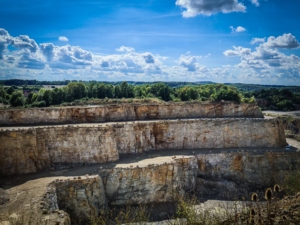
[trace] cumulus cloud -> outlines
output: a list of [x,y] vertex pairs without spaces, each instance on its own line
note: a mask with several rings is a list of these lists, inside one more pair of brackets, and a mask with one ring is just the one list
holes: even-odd
[[265,42],[266,38],[252,38],[251,42],[250,43],[250,44],[254,44],[261,43]]
[[265,47],[272,48],[282,48],[289,49],[298,48],[300,45],[298,41],[296,40],[295,36],[294,36],[290,33],[286,34],[284,34],[275,38],[274,36],[270,36],[264,44]]
[[193,72],[198,70],[199,68],[199,64],[197,62],[197,58],[198,60],[199,56],[193,56],[188,54],[184,54],[180,56],[179,61],[179,65],[185,68],[189,71]]
[[54,56],[54,48],[55,46],[51,43],[42,43],[44,44],[40,44],[40,48],[42,52],[46,57],[48,61],[52,61],[52,60]]
[[37,59],[33,58],[30,57],[30,54],[26,53],[28,54],[23,54],[21,58],[19,60],[17,66],[18,68],[35,69],[41,70],[45,68],[45,64],[44,62]]
[[237,56],[246,55],[251,53],[251,49],[249,48],[244,48],[240,46],[238,47],[233,46],[233,50],[228,50],[224,51],[223,55],[224,54],[226,56]]
[[[199,64],[198,61],[201,56],[193,56],[189,52],[180,56],[178,60],[174,62],[179,65],[172,66],[164,64],[167,59],[170,64],[170,58],[148,52],[140,53],[130,50],[130,47],[120,46],[118,54],[102,55],[96,54],[85,50],[78,46],[64,45],[66,46],[57,46],[51,43],[43,43],[38,45],[34,40],[25,35],[13,37],[4,29],[0,29],[0,76],[6,76],[13,74],[27,78],[31,76],[37,79],[41,76],[45,79],[55,76],[72,78],[77,79],[101,79],[105,80],[109,79],[122,80],[130,79],[143,80],[182,80],[180,81],[215,80],[222,82],[229,81],[233,82],[240,78],[250,79],[251,77],[257,79],[263,79],[270,78],[270,76],[283,78],[290,77],[295,80],[297,75],[299,81],[300,61],[299,56],[282,54],[279,50],[283,48],[295,48],[299,47],[299,43],[293,35],[287,34],[277,37],[261,38],[253,38],[251,42],[258,45],[254,50],[240,46],[224,51],[224,56],[240,57],[240,61],[237,65],[229,67],[211,68]],[[14,47],[13,50],[8,46]]]
[[259,4],[258,0],[251,0],[252,4],[253,4],[258,7],[259,5]]
[[101,63],[101,67],[109,67],[109,63],[106,61],[104,61]]
[[29,36],[25,35],[21,35],[17,37],[15,37],[12,41],[12,45],[17,48],[22,49],[28,49],[32,52],[36,52],[39,48],[37,44],[34,39],[29,38]]
[[143,56],[145,60],[146,63],[154,63],[154,56],[150,53],[145,53]]
[[186,10],[182,12],[183,17],[194,17],[201,14],[202,15],[208,16],[222,12],[223,13],[240,12],[244,12],[246,11],[246,7],[241,3],[237,0],[213,0],[215,1],[209,0],[177,0],[175,4],[185,9]]
[[246,31],[246,29],[244,27],[240,26],[239,26],[235,28],[232,26],[230,26],[230,28],[232,32],[233,33],[238,32],[238,33]]
[[300,65],[300,57],[293,55],[287,55],[279,51],[278,49],[283,48],[295,48],[299,47],[299,43],[293,35],[289,34],[285,34],[276,38],[272,36],[268,38],[266,42],[262,42],[266,39],[252,39],[252,43],[262,43],[253,51],[248,48],[240,47],[242,46],[237,47],[233,46],[233,50],[227,50],[222,53],[226,56],[240,56],[241,62],[234,67],[240,68],[246,71],[248,70],[254,72],[256,77],[263,75],[270,76],[270,74],[283,74],[288,77],[292,78],[299,77]]
[[9,34],[5,29],[0,28],[0,59],[3,59],[3,56],[4,52],[6,49],[9,43],[10,44],[12,40],[12,39]]
[[134,52],[135,50],[135,49],[131,47],[127,47],[123,45],[121,47],[117,48],[116,47],[116,51],[121,52]]
[[70,40],[68,38],[64,36],[60,36],[58,39],[59,41],[68,42]]

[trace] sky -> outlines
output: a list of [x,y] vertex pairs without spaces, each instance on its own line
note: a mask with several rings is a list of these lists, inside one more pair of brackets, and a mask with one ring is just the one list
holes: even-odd
[[300,31],[299,27],[300,17],[300,0],[137,0],[25,0],[0,0],[0,79],[74,80],[121,81],[209,81],[218,82],[289,85],[300,85]]

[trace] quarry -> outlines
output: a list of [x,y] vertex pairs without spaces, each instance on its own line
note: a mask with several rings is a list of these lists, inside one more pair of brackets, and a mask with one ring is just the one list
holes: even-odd
[[159,209],[153,220],[167,219],[171,209],[168,204],[174,205],[178,198],[194,193],[200,199],[204,201],[211,199],[234,200],[249,199],[253,190],[261,194],[267,187],[282,183],[286,174],[299,167],[299,152],[292,150],[286,151],[287,144],[282,122],[276,118],[264,117],[256,104],[238,104],[230,102],[208,103],[184,103],[144,104],[137,105],[131,104],[98,106],[14,109],[0,110],[0,183],[2,187],[0,195],[0,225],[21,224],[92,224],[92,218],[97,218],[101,210],[114,206],[119,207],[130,205],[153,205]]

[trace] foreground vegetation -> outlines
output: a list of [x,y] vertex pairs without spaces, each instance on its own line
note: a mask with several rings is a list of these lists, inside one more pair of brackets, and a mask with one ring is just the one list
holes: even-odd
[[[115,103],[122,102],[140,102],[139,99],[151,99],[151,101],[171,101],[175,102],[182,101],[233,101],[237,103],[245,102],[250,103],[257,101],[262,109],[284,110],[289,111],[295,109],[295,104],[300,104],[300,87],[292,87],[276,86],[236,84],[217,84],[209,82],[196,83],[180,82],[169,82],[165,83],[159,82],[101,82],[92,81],[88,82],[79,81],[45,81],[41,82],[34,80],[15,80],[0,81],[0,102],[15,107],[44,107],[62,105],[76,105],[105,103],[112,102],[111,99],[122,99],[122,101],[115,101]],[[130,101],[123,101],[128,98]]]
[[[281,198],[283,190],[277,183],[273,188],[266,188],[264,195],[260,195],[257,193],[252,193],[246,201],[219,202],[218,204],[208,207],[203,207],[195,195],[186,198],[178,197],[175,204],[177,209],[175,213],[169,216],[169,219],[165,220],[163,224],[172,225],[228,225],[237,224],[269,225],[300,224],[300,193],[295,191],[300,191],[298,182],[299,174],[295,176],[290,175],[284,188],[287,188],[286,194],[291,194]],[[113,208],[100,210],[98,217],[88,218],[79,217],[71,219],[73,224],[111,225],[109,224],[119,225],[123,224],[140,225],[149,225],[151,220],[151,211],[155,206],[151,207],[143,205],[135,206],[127,205],[122,208]],[[292,177],[292,183],[289,182]]]

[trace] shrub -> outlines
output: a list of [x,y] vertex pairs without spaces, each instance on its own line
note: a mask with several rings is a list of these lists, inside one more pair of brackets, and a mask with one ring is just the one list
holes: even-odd
[[42,101],[35,102],[30,106],[35,107],[46,107],[46,103],[44,100]]

